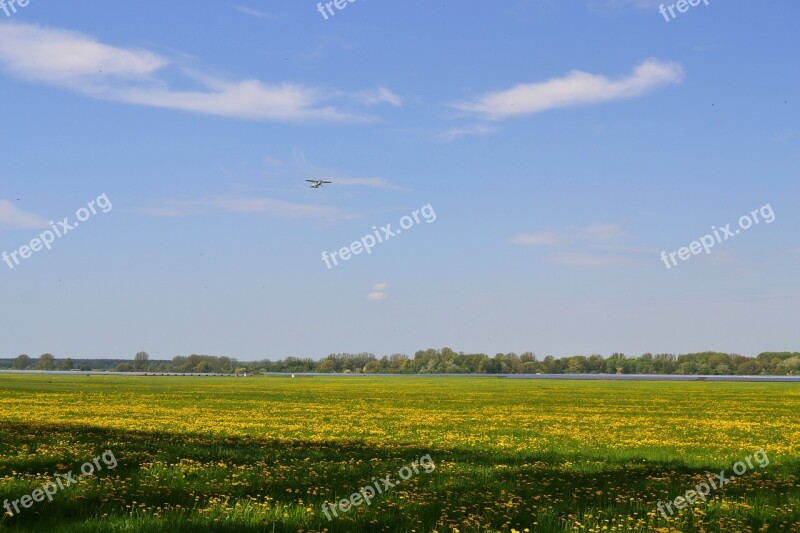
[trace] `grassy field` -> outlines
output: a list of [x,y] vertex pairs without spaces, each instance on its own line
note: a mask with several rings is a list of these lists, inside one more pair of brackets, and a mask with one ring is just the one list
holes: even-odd
[[[102,462],[96,473],[17,514],[0,518],[0,531],[100,532],[213,531],[245,532],[376,531],[438,532],[501,531],[800,531],[800,385],[776,383],[589,382],[456,378],[208,378],[0,375],[0,500],[18,500],[51,480],[110,450],[119,464],[112,469]],[[655,510],[658,500],[673,500],[714,473],[727,471],[762,447],[770,464],[754,468],[666,520]],[[322,512],[322,503],[332,504],[389,473],[397,485],[329,521]],[[428,454],[436,467],[429,472],[422,469],[399,483],[398,470]]]

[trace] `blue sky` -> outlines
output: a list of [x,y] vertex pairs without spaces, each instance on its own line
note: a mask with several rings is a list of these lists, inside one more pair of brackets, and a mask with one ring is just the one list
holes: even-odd
[[[387,2],[357,0],[324,19],[314,2],[47,3],[35,0],[8,16],[0,8],[0,252],[15,252],[104,193],[112,205],[18,264],[0,262],[0,357],[51,352],[58,357],[128,357],[143,349],[156,359],[198,353],[253,359],[368,351],[379,355],[442,346],[470,352],[533,351],[538,356],[718,350],[747,354],[799,348],[798,311],[800,115],[796,1],[701,3],[667,22],[655,2],[644,0],[510,1],[501,3]],[[321,257],[429,204],[437,216],[328,270]],[[659,254],[672,252],[768,204],[774,217],[667,269]],[[333,185],[310,189],[305,179],[329,179]]]

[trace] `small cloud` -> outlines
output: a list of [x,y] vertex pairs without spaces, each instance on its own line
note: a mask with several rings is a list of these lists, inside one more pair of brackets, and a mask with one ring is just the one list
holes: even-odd
[[609,240],[618,237],[620,234],[620,228],[614,224],[595,224],[585,229],[586,234],[592,239],[597,240]]
[[375,301],[384,300],[388,297],[385,291],[388,287],[388,282],[382,282],[374,285],[372,292],[369,292],[368,299]]
[[25,212],[15,207],[11,201],[5,200],[0,200],[0,228],[21,229],[44,229],[50,226],[49,222],[45,219],[36,215]]
[[511,243],[515,244],[532,246],[555,245],[562,242],[562,238],[556,234],[551,232],[538,232],[540,233],[528,234],[521,234],[514,236],[509,239]]
[[251,8],[243,6],[235,6],[235,9],[240,12],[245,14],[259,18],[272,18],[272,15],[266,12]]
[[403,102],[401,98],[390,90],[383,87],[379,87],[371,91],[362,91],[354,95],[357,100],[366,105],[375,105],[385,103],[398,107],[402,106]]
[[553,78],[544,82],[521,84],[507,90],[488,93],[472,102],[458,102],[451,105],[457,109],[491,120],[498,120],[521,115],[540,113],[552,109],[600,103],[637,97],[663,86],[682,82],[685,73],[678,63],[668,63],[653,59],[644,62],[635,67],[632,74],[627,77],[613,81],[604,76],[575,70],[560,78]]
[[480,136],[488,135],[494,133],[497,129],[484,125],[474,125],[476,126],[464,127],[454,127],[439,135],[439,138],[443,140],[450,141],[465,136],[473,135]]

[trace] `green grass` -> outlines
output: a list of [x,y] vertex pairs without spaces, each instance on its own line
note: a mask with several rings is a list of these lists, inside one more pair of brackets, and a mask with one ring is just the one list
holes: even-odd
[[[57,493],[52,503],[37,503],[17,516],[0,518],[0,530],[74,532],[237,531],[357,531],[511,531],[697,531],[800,531],[800,386],[782,383],[608,382],[506,380],[493,378],[206,378],[0,375],[0,500],[15,500],[52,479],[52,473],[74,470],[106,449],[113,451],[120,465]],[[655,513],[655,503],[684,494],[709,473],[727,470],[761,447],[768,453],[770,465],[753,470],[667,521]],[[434,472],[417,474],[372,501],[328,522],[319,506],[349,496],[374,478],[392,474],[428,453],[436,464]]]

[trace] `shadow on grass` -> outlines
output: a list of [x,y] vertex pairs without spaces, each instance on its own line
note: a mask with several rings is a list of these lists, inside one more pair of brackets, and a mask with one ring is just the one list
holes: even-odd
[[[462,532],[471,531],[469,516],[479,516],[495,530],[522,529],[537,521],[542,531],[564,531],[567,518],[607,509],[607,515],[646,515],[659,499],[673,498],[694,486],[697,475],[715,468],[687,468],[679,459],[658,463],[644,458],[613,462],[602,457],[567,455],[557,453],[529,454],[519,450],[481,452],[467,449],[429,449],[416,446],[376,446],[353,440],[288,441],[262,437],[229,437],[120,430],[76,425],[6,423],[0,430],[0,448],[28,454],[26,458],[1,455],[0,476],[16,474],[51,476],[55,472],[78,471],[80,465],[106,450],[113,450],[119,464],[115,470],[101,469],[95,476],[56,494],[53,503],[36,503],[16,516],[0,518],[0,529],[12,531],[99,532],[132,532],[179,531],[194,532],[331,531],[430,531],[438,524],[444,530],[457,526]],[[369,508],[361,507],[328,522],[320,510],[320,504],[346,498],[376,478],[392,474],[428,453],[438,467],[432,474],[421,472],[375,500]],[[758,497],[758,501],[776,507],[798,497],[797,479],[782,480],[779,472],[755,472],[747,482],[726,489],[726,496]],[[0,485],[0,501],[15,501],[42,484],[17,477]],[[95,450],[92,456],[53,457],[51,450],[65,448],[77,453],[78,448]],[[254,511],[231,510],[237,502],[247,505],[252,501],[269,503],[269,508],[256,506]],[[597,472],[571,467],[589,461],[605,462]],[[213,509],[215,503],[223,508],[216,515]]]

